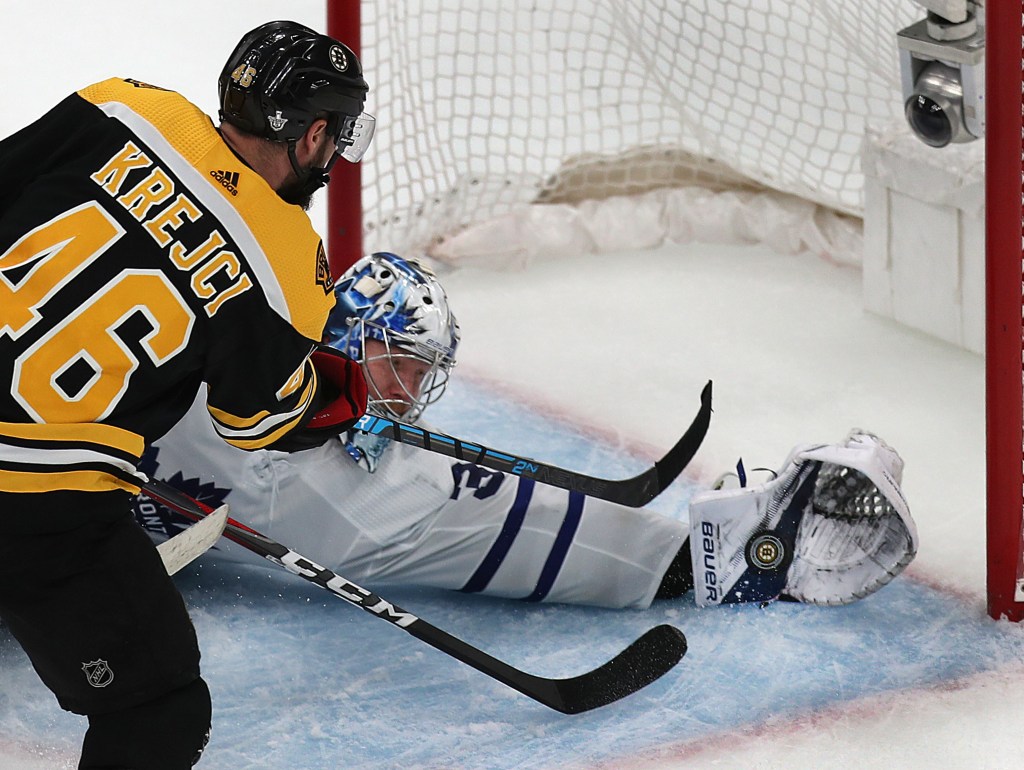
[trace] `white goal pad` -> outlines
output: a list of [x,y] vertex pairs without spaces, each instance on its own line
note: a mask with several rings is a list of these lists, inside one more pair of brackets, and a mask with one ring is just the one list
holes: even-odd
[[691,553],[695,586],[695,600],[699,606],[745,602],[768,602],[781,597],[821,605],[842,605],[861,599],[888,583],[912,561],[918,549],[917,530],[899,486],[904,463],[897,453],[876,436],[855,430],[840,444],[800,446],[794,449],[775,479],[757,487],[704,492],[695,496],[690,507]]

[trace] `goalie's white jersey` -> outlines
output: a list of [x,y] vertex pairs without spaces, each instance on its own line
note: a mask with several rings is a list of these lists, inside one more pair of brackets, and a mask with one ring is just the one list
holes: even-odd
[[[223,501],[230,504],[231,516],[346,577],[369,586],[400,584],[438,587],[519,599],[637,608],[649,606],[668,567],[688,536],[687,524],[650,511],[629,508],[541,484],[401,444],[390,445],[372,474],[350,457],[339,439],[318,448],[292,454],[263,450],[248,453],[230,446],[217,436],[201,403],[151,449],[145,470],[216,507]],[[136,516],[158,537],[170,534],[169,513],[145,498],[136,504]],[[260,561],[256,556],[228,543],[220,552],[232,558]]]

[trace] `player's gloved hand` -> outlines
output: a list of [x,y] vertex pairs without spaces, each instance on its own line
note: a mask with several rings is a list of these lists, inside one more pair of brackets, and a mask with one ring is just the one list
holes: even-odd
[[303,427],[292,430],[272,447],[284,451],[297,451],[317,447],[351,427],[366,412],[368,392],[361,366],[344,354],[328,346],[319,345],[310,358],[320,381],[318,399],[321,406]]
[[368,389],[360,364],[334,348],[321,344],[311,355],[311,360],[320,378],[322,391],[327,398],[327,404],[312,417],[306,428],[327,431],[331,435],[337,435],[352,426],[365,412],[367,407]]

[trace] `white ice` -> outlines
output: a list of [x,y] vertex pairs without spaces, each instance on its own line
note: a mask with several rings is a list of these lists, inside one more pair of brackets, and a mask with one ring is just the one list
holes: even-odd
[[[704,482],[742,457],[750,464],[777,465],[796,442],[840,440],[852,426],[876,431],[901,452],[906,462],[904,488],[921,531],[921,552],[901,582],[929,592],[928,611],[970,627],[956,650],[943,650],[943,640],[922,632],[919,657],[907,659],[908,678],[946,653],[965,656],[968,663],[947,679],[844,696],[746,721],[734,705],[722,711],[723,723],[682,739],[669,728],[643,748],[602,761],[605,768],[743,768],[809,770],[836,768],[1006,770],[1019,767],[1024,755],[1021,629],[985,620],[984,579],[985,489],[984,363],[978,357],[862,311],[859,272],[809,255],[780,255],[765,247],[695,243],[636,253],[570,256],[507,272],[469,267],[444,277],[464,330],[459,377],[586,428],[594,440],[653,457],[673,443],[692,415],[702,384],[714,380],[715,406],[712,428],[692,472]],[[321,3],[161,4],[62,1],[5,8],[5,44],[0,50],[0,136],[16,131],[74,88],[111,75],[129,76],[181,90],[214,115],[215,79],[228,41],[264,20],[284,16],[321,26]],[[233,705],[229,718],[258,745],[263,720],[285,719],[317,700],[321,673],[310,669],[301,683],[254,678],[251,670],[231,662],[255,651],[234,646],[265,619],[293,611],[286,597],[316,603],[300,591],[277,587],[249,594],[229,623],[218,623],[204,610],[196,621],[210,632],[203,642],[223,681],[251,691],[251,700]],[[6,637],[1,697],[11,704],[0,723],[0,767],[22,770],[73,766],[81,721],[59,714],[18,722],[16,703],[49,699]],[[803,637],[782,611],[731,616],[679,609],[652,614],[678,613],[692,641],[691,664],[701,661],[695,639],[731,650],[729,636],[783,659],[794,646],[814,650],[816,624]],[[403,689],[400,718],[422,747],[484,740],[510,728],[500,722],[461,723],[458,705],[438,710],[426,681],[422,690]],[[333,706],[386,732],[395,716],[383,697],[368,711],[359,698],[390,686],[385,672],[370,668],[350,692],[332,692]],[[510,636],[495,653],[526,666],[521,648],[536,641],[509,631],[519,619],[539,635],[540,619],[559,617],[484,605]],[[535,715],[523,738],[554,766],[572,761],[557,754],[561,724]],[[299,722],[321,745],[323,767],[345,766],[344,728]],[[679,714],[635,714],[623,709],[620,735],[615,719],[599,722],[602,740],[626,742],[638,716],[671,726]],[[347,621],[336,642],[350,645],[354,655],[371,653],[375,639],[361,619]],[[469,623],[464,598],[412,597],[454,623]],[[878,612],[878,631],[906,629],[908,603],[892,601]],[[849,650],[863,677],[893,677],[893,663]],[[410,643],[394,645],[414,672],[436,661]],[[776,692],[752,687],[744,694],[752,713]],[[719,663],[743,685],[743,659],[738,653]],[[475,709],[481,680],[471,673],[461,686]],[[230,767],[212,751],[200,766]],[[977,635],[986,640],[973,660],[969,646]],[[294,660],[285,662],[286,675],[303,674]],[[460,754],[459,767],[485,766]],[[522,708],[519,701],[507,700],[506,711]],[[716,636],[699,636],[704,623]],[[589,618],[565,609],[565,618]],[[447,766],[440,754],[429,766]]]
[[[714,380],[715,406],[711,429],[699,456],[699,473],[708,480],[741,456],[749,462],[776,466],[795,442],[839,440],[853,426],[875,431],[900,451],[906,462],[904,488],[920,528],[922,548],[909,574],[941,587],[978,617],[984,616],[985,458],[984,364],[981,358],[862,311],[859,270],[833,266],[810,255],[782,256],[763,247],[692,244],[649,252],[579,257],[534,265],[524,272],[496,275],[468,270],[446,278],[467,332],[463,358],[466,368],[544,401],[549,409],[577,416],[625,438],[670,447],[704,380]],[[829,709],[796,725],[785,720],[716,742],[692,760],[668,757],[634,767],[870,768],[1019,768],[1024,740],[1017,725],[1024,703],[1020,685],[1024,668],[1016,665],[937,687]]]

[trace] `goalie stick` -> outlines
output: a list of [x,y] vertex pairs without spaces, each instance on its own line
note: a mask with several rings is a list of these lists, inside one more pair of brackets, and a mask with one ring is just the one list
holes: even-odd
[[[687,647],[685,636],[675,627],[663,623],[649,630],[607,663],[586,673],[565,679],[545,678],[521,671],[495,658],[306,558],[285,546],[230,518],[223,533],[230,540],[362,609],[406,631],[415,637],[542,704],[566,714],[580,713],[614,702],[648,685],[672,669],[685,654]],[[152,498],[196,521],[204,520],[213,510],[160,480],[150,480],[142,485],[143,491]],[[139,484],[139,478],[131,477],[132,483]]]
[[712,384],[710,380],[702,390],[700,409],[690,427],[674,446],[650,468],[631,478],[619,480],[602,479],[490,448],[378,415],[366,414],[355,423],[354,429],[368,434],[381,436],[430,451],[498,470],[533,479],[539,482],[631,507],[642,507],[666,489],[686,466],[695,454],[708,430],[711,412]]

